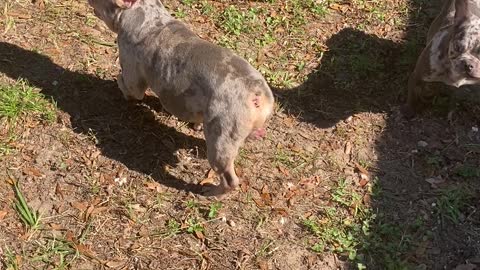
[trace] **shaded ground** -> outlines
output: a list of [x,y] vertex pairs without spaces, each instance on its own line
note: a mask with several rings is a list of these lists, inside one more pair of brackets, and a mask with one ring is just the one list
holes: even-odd
[[[275,118],[270,122],[266,141],[245,145],[237,161],[246,183],[223,202],[207,200],[196,195],[197,183],[211,176],[205,154],[203,135],[165,113],[153,96],[136,106],[127,106],[115,84],[117,50],[113,36],[92,14],[84,1],[7,1],[3,5],[0,44],[0,83],[17,86],[16,79],[23,78],[53,104],[57,121],[46,121],[42,115],[27,112],[12,121],[2,118],[0,134],[0,256],[5,269],[103,269],[363,269],[473,269],[480,263],[479,191],[480,187],[480,141],[478,107],[476,91],[466,89],[458,95],[458,108],[452,122],[447,121],[447,98],[439,97],[425,114],[411,121],[403,121],[394,114],[404,97],[403,89],[438,3],[427,1],[241,1],[233,5],[228,1],[164,1],[172,13],[188,23],[204,38],[235,50],[265,74],[275,91],[278,101]],[[9,179],[17,180],[30,206],[42,213],[39,229],[27,230],[12,205],[18,200]]]

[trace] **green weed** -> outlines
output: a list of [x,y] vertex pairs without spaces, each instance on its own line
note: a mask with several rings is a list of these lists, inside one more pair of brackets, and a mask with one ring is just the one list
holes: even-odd
[[18,184],[18,181],[13,181],[13,185],[15,193],[16,199],[14,203],[14,208],[27,229],[31,230],[35,230],[39,228],[41,216],[38,212],[33,210],[27,203],[23,194]]
[[45,98],[45,96],[40,93],[34,88],[28,84],[27,80],[19,80],[14,84],[0,86],[0,118],[7,118],[10,122],[14,122],[18,118],[26,114],[32,114],[38,117],[37,118],[51,122],[55,119],[55,112],[52,108],[52,105]]

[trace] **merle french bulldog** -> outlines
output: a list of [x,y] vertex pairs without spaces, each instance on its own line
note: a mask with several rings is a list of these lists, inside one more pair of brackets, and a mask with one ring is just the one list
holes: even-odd
[[418,59],[415,68],[408,81],[408,94],[407,103],[403,106],[402,111],[405,117],[412,118],[423,106],[428,100],[436,94],[437,90],[426,83],[439,82],[457,88],[464,85],[480,84],[480,13],[478,9],[478,0],[446,0],[440,13],[432,23],[427,34],[427,44]]
[[265,122],[273,113],[274,99],[272,92],[262,75],[246,61],[229,50],[201,39],[182,22],[172,17],[159,0],[89,0],[89,4],[94,8],[94,12],[113,31],[118,34],[118,41],[121,70],[117,80],[120,89],[126,99],[141,100],[149,86],[158,97],[165,110],[182,120],[203,125],[207,148],[208,161],[220,178],[220,184],[206,189],[204,195],[220,196],[238,186],[240,181],[235,171],[234,161],[241,146],[247,138],[261,138],[265,136]]

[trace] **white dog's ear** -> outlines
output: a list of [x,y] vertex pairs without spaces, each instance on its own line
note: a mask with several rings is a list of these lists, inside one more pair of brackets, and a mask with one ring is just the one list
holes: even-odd
[[131,7],[137,0],[115,0],[116,5],[123,9],[127,9]]

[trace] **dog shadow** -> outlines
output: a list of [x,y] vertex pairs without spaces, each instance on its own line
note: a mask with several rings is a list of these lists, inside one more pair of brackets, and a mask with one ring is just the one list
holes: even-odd
[[321,62],[314,72],[309,75],[303,84],[292,89],[285,89],[273,88],[280,101],[291,113],[299,115],[301,120],[312,123],[321,128],[329,128],[357,113],[364,112],[378,113],[391,111],[393,105],[398,102],[406,83],[408,68],[415,56],[414,52],[405,51],[405,47],[401,44],[386,40],[353,28],[344,28],[330,38],[326,44],[329,50],[322,55]]
[[200,156],[205,158],[205,144],[203,140],[186,135],[156,121],[155,116],[151,109],[159,111],[162,107],[157,98],[146,96],[142,104],[134,105],[125,101],[115,81],[102,79],[88,74],[70,71],[56,64],[49,58],[36,52],[23,49],[10,43],[0,42],[0,72],[13,79],[22,78],[27,79],[29,83],[41,89],[43,94],[54,101],[57,107],[69,115],[69,121],[74,131],[83,134],[93,134],[98,142],[98,146],[106,157],[119,161],[132,170],[150,175],[157,181],[168,187],[189,192],[197,193],[201,191],[198,185],[184,181],[173,176],[164,168],[169,165],[175,165],[179,161],[174,154],[177,150],[197,148]]

